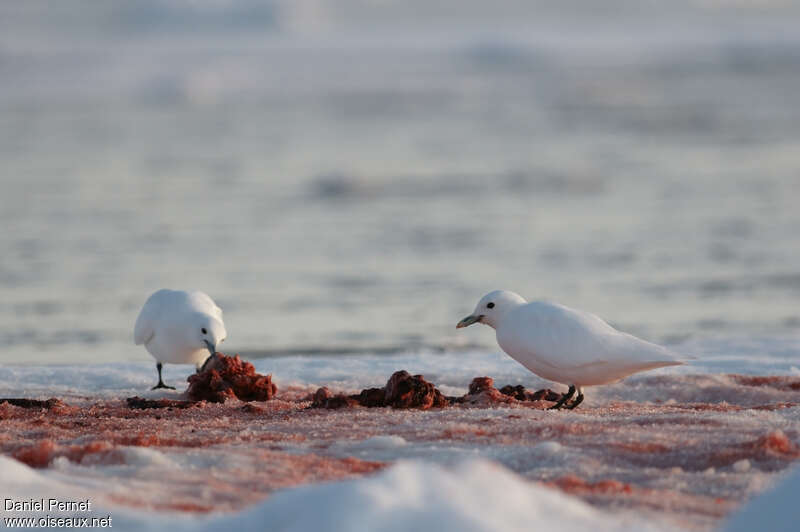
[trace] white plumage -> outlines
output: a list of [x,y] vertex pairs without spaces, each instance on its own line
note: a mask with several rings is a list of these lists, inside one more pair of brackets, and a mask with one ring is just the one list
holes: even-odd
[[134,329],[134,340],[136,345],[144,345],[148,352],[156,359],[159,376],[159,387],[165,387],[161,378],[161,367],[163,363],[186,364],[190,363],[200,367],[207,358],[215,353],[217,347],[227,336],[221,310],[207,294],[199,291],[190,292],[178,290],[161,289],[151,295],[145,303],[136,321]]
[[531,371],[545,379],[573,386],[578,390],[578,404],[582,399],[582,387],[615,382],[634,373],[655,368],[683,364],[679,357],[667,349],[615,329],[596,315],[550,302],[527,302],[520,296],[512,292],[498,290],[488,294],[481,299],[473,313],[458,324],[459,328],[478,322],[495,327],[498,344],[505,352]]

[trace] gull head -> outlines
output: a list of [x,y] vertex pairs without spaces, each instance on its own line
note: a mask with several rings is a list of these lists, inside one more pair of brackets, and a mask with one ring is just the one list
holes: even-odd
[[496,290],[487,294],[479,301],[472,314],[464,318],[457,324],[456,328],[461,328],[466,327],[475,323],[482,323],[495,328],[499,322],[500,319],[506,312],[526,303],[525,299],[513,292],[502,290]]
[[189,344],[198,349],[207,349],[212,356],[216,353],[218,345],[224,341],[227,336],[227,332],[222,321],[213,316],[203,313],[198,312],[191,315],[190,326],[186,329],[189,335]]

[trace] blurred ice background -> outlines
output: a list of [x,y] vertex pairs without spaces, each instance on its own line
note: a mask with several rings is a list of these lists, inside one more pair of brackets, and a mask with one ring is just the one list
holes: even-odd
[[596,312],[627,331],[673,345],[719,339],[720,349],[766,338],[781,349],[800,332],[800,3],[778,1],[576,1],[288,0],[283,1],[173,0],[41,2],[0,2],[0,363],[149,360],[144,349],[132,345],[132,322],[148,294],[160,287],[204,289],[223,307],[230,336],[225,351],[266,352],[369,351],[494,346],[492,331],[476,327],[455,335],[455,325],[489,289],[508,287],[530,298],[548,298]]

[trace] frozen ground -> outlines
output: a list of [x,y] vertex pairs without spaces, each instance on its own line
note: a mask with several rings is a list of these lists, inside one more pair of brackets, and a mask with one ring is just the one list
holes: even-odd
[[[539,485],[526,482],[503,468],[484,460],[468,460],[453,468],[444,468],[419,462],[401,462],[385,472],[366,479],[286,490],[243,512],[198,518],[162,513],[142,513],[108,506],[95,508],[92,513],[102,516],[111,515],[114,528],[126,530],[261,530],[292,531],[327,530],[332,531],[423,530],[435,523],[441,531],[524,530],[532,526],[567,526],[581,528],[591,527],[599,531],[623,530],[640,531],[661,530],[657,526],[629,516],[618,517],[595,509],[586,504]],[[51,475],[42,474],[8,458],[0,457],[0,472],[16,493],[33,498],[45,496],[74,498],[92,495],[93,491],[68,486]],[[35,516],[35,512],[18,512],[22,516]]]
[[[463,394],[473,376],[490,375],[500,384],[522,384],[531,388],[547,387],[553,385],[538,378],[496,348],[492,351],[482,350],[445,352],[431,351],[412,351],[394,354],[314,355],[275,356],[264,358],[249,358],[260,373],[272,373],[276,383],[282,388],[293,385],[352,389],[383,385],[390,374],[398,368],[423,374],[446,394]],[[29,397],[71,396],[112,397],[140,395],[155,383],[156,375],[153,360],[140,348],[140,362],[103,363],[68,365],[0,365],[0,396]],[[678,352],[695,358],[689,366],[652,371],[644,375],[731,373],[743,374],[800,376],[800,336],[788,336],[776,338],[740,337],[713,338],[681,343],[670,347]],[[193,367],[168,365],[164,369],[165,381],[173,384],[183,381]],[[616,397],[615,387],[603,387],[590,390],[587,401]],[[635,377],[624,382],[637,383]]]
[[[42,496],[44,489],[88,496],[124,529],[147,530],[168,522],[176,528],[215,529],[238,524],[244,528],[266,523],[278,530],[299,530],[330,522],[333,530],[353,530],[353,519],[363,519],[363,529],[401,529],[436,520],[448,530],[523,529],[593,524],[601,530],[640,529],[714,529],[746,499],[767,489],[800,455],[800,385],[790,339],[784,343],[732,345],[724,358],[717,347],[695,344],[690,351],[702,357],[690,368],[667,369],[636,376],[616,385],[589,389],[587,401],[579,410],[552,412],[518,405],[458,407],[426,411],[381,409],[309,410],[308,394],[322,384],[340,392],[381,385],[398,368],[424,374],[447,395],[463,394],[471,378],[490,374],[498,385],[521,383],[532,389],[548,386],[506,357],[490,353],[414,353],[375,356],[277,357],[255,360],[258,371],[273,373],[279,388],[277,399],[249,407],[237,401],[178,409],[131,410],[123,400],[131,395],[179,398],[179,392],[149,392],[156,372],[149,362],[77,366],[7,366],[0,369],[0,397],[60,398],[65,403],[45,411],[0,405],[0,452],[21,461],[0,460],[3,476],[15,497]],[[189,368],[170,366],[165,379],[180,386]],[[781,376],[762,378],[757,370],[763,364]],[[302,501],[314,502],[315,513],[305,510]],[[470,512],[481,501],[481,513]]]

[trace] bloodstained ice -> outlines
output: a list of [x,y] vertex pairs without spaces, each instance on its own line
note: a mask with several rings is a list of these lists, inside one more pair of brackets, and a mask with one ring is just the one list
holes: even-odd
[[[32,404],[0,403],[0,451],[34,467],[68,471],[72,478],[102,479],[107,488],[97,499],[128,506],[186,512],[232,511],[261,500],[274,490],[300,484],[345,478],[375,472],[398,458],[448,459],[464,449],[491,458],[529,479],[541,481],[601,507],[638,511],[668,525],[705,530],[712,528],[751,495],[764,489],[778,473],[800,458],[800,379],[788,377],[747,377],[739,375],[662,375],[595,389],[586,404],[573,411],[546,411],[554,395],[510,388],[496,389],[488,376],[474,380],[469,393],[446,407],[436,407],[436,395],[406,372],[400,382],[412,380],[400,395],[433,397],[428,409],[367,408],[311,409],[314,388],[288,387],[266,402],[246,403],[231,397],[224,403],[200,401],[187,408],[169,402],[128,404],[124,399],[71,398],[67,401]],[[343,390],[316,392],[315,401],[339,397],[377,401],[379,387],[357,394]],[[140,467],[134,462],[145,449],[170,462],[171,467]],[[369,448],[370,438],[391,435],[406,443],[396,448]]]

